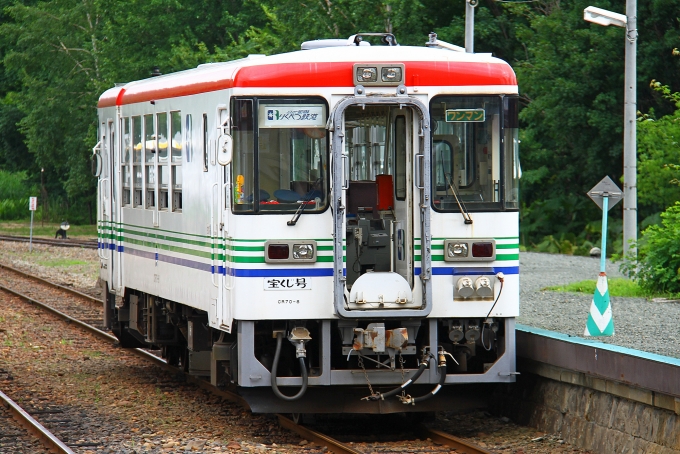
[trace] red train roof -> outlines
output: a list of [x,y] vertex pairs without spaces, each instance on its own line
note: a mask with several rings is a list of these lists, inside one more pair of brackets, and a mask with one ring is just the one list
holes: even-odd
[[[204,65],[194,69],[135,82],[108,90],[100,98],[98,107],[108,107],[197,94],[238,87],[353,87],[352,73],[354,64],[359,62],[372,63],[398,62],[405,64],[406,86],[466,86],[517,85],[513,69],[505,62],[486,55],[464,54],[438,49],[405,47],[379,48],[373,47],[369,54],[365,48],[327,49],[309,50],[254,59],[248,59],[232,62]],[[343,61],[309,61],[316,57],[329,56],[344,57]],[[412,57],[426,57],[421,59],[404,60],[403,56]],[[349,52],[354,52],[356,59],[347,59]],[[390,59],[390,54],[403,59]]]

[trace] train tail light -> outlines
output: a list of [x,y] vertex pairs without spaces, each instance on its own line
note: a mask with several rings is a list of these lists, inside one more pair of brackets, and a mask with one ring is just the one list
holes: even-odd
[[472,245],[472,257],[487,258],[494,256],[494,246],[492,242],[474,242]]
[[288,244],[269,244],[267,248],[267,258],[270,260],[288,260],[290,253],[290,249]]

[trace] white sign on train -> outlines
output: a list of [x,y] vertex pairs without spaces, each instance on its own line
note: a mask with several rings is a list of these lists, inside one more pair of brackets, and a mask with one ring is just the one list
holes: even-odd
[[279,277],[275,278],[264,278],[264,290],[312,290],[312,279],[309,277]]
[[32,211],[36,211],[37,209],[37,197],[30,197],[29,200],[29,210]]
[[311,127],[325,127],[325,106],[317,104],[313,105],[292,104],[286,105],[261,104],[259,112],[259,126],[266,128],[288,128]]

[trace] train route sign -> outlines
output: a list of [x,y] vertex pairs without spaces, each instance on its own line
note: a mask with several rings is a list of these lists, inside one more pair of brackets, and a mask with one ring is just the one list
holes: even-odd
[[623,193],[622,191],[609,176],[606,176],[586,194],[603,210],[603,200],[606,196],[608,199],[608,209],[610,209],[620,201],[623,197]]

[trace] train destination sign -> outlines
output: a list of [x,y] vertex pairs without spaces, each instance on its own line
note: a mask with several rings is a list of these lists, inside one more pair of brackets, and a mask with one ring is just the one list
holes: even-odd
[[259,126],[266,128],[289,128],[312,127],[325,127],[325,106],[316,104],[312,105],[293,104],[281,105],[261,104],[259,111]]
[[485,122],[485,109],[446,109],[446,122]]

